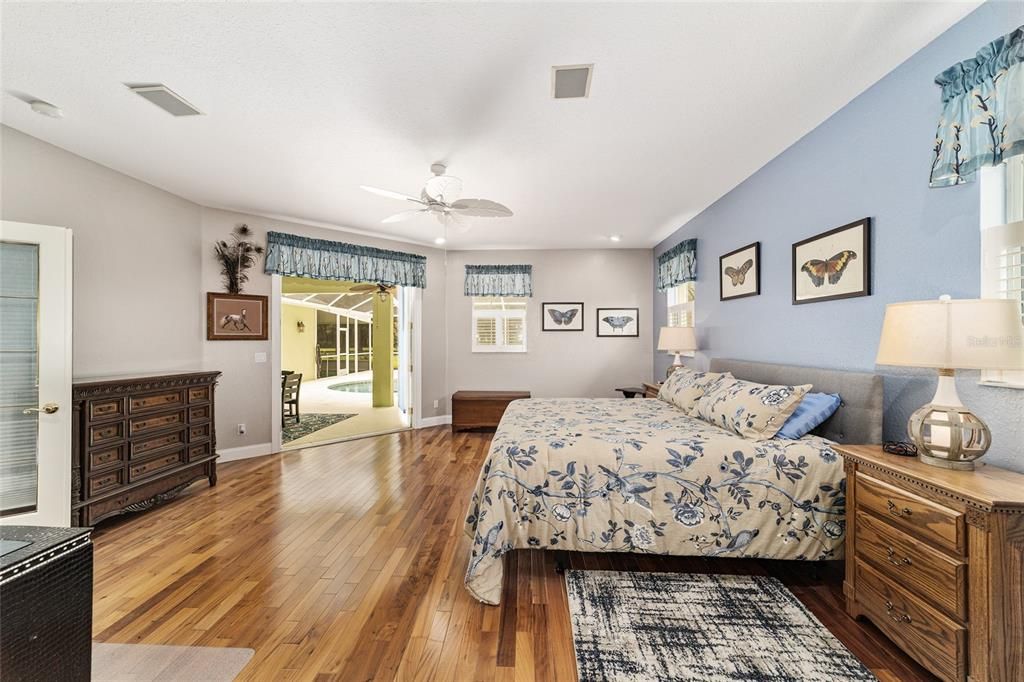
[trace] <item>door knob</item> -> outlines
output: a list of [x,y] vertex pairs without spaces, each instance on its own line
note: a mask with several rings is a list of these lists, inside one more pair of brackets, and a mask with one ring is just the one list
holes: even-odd
[[34,412],[41,412],[47,414],[55,414],[59,409],[59,404],[51,402],[43,404],[41,407],[35,408],[28,408],[23,410],[23,414],[30,414]]

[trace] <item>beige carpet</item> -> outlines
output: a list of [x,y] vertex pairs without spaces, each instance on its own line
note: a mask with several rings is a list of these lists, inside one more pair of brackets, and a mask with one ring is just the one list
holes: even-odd
[[155,682],[159,681],[206,682],[232,682],[253,656],[254,650],[246,648],[233,648],[104,643],[93,643],[92,654],[92,682]]

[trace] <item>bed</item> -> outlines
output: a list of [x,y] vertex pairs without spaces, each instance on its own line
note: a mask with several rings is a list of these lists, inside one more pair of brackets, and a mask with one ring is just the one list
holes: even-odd
[[683,555],[815,560],[841,559],[845,526],[845,478],[841,460],[831,446],[835,442],[881,442],[882,378],[869,374],[717,359],[710,369],[760,383],[813,384],[815,391],[839,393],[843,401],[837,413],[812,433],[798,440],[748,440],[723,430],[658,399],[536,399],[512,401],[498,426],[469,505],[464,529],[473,542],[464,584],[483,603],[497,604],[501,596],[504,554],[521,547],[595,552],[646,552]]

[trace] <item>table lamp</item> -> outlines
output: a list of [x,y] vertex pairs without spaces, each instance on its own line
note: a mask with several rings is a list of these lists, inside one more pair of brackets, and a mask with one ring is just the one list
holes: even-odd
[[680,353],[696,351],[698,348],[693,327],[661,327],[658,342],[658,350],[672,353],[675,357],[674,362],[665,375],[669,376],[675,371],[683,366],[680,359]]
[[1022,325],[1020,302],[1004,299],[977,299],[953,300],[947,295],[937,300],[898,303],[887,305],[876,364],[932,368],[939,370],[938,386],[932,401],[914,412],[908,423],[908,432],[918,448],[918,458],[924,463],[945,468],[970,470],[991,445],[991,434],[986,424],[962,404],[956,390],[955,369],[994,370],[1024,369],[1024,329]]

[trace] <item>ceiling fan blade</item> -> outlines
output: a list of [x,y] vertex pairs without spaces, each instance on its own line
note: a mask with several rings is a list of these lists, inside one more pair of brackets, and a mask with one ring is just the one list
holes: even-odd
[[425,184],[423,191],[427,196],[435,200],[450,203],[458,199],[462,191],[462,180],[456,177],[445,175],[431,177]]
[[378,287],[376,284],[358,284],[350,288],[349,291],[351,293],[367,293],[376,291]]
[[430,212],[428,209],[414,209],[405,211],[390,216],[380,221],[383,223],[395,223],[411,219],[421,214]]
[[365,185],[361,185],[360,188],[371,193],[390,198],[414,202],[420,204],[425,203],[417,198],[401,193]]
[[509,217],[513,215],[513,212],[502,204],[490,200],[482,199],[461,199],[452,203],[450,208],[465,216],[488,217]]

